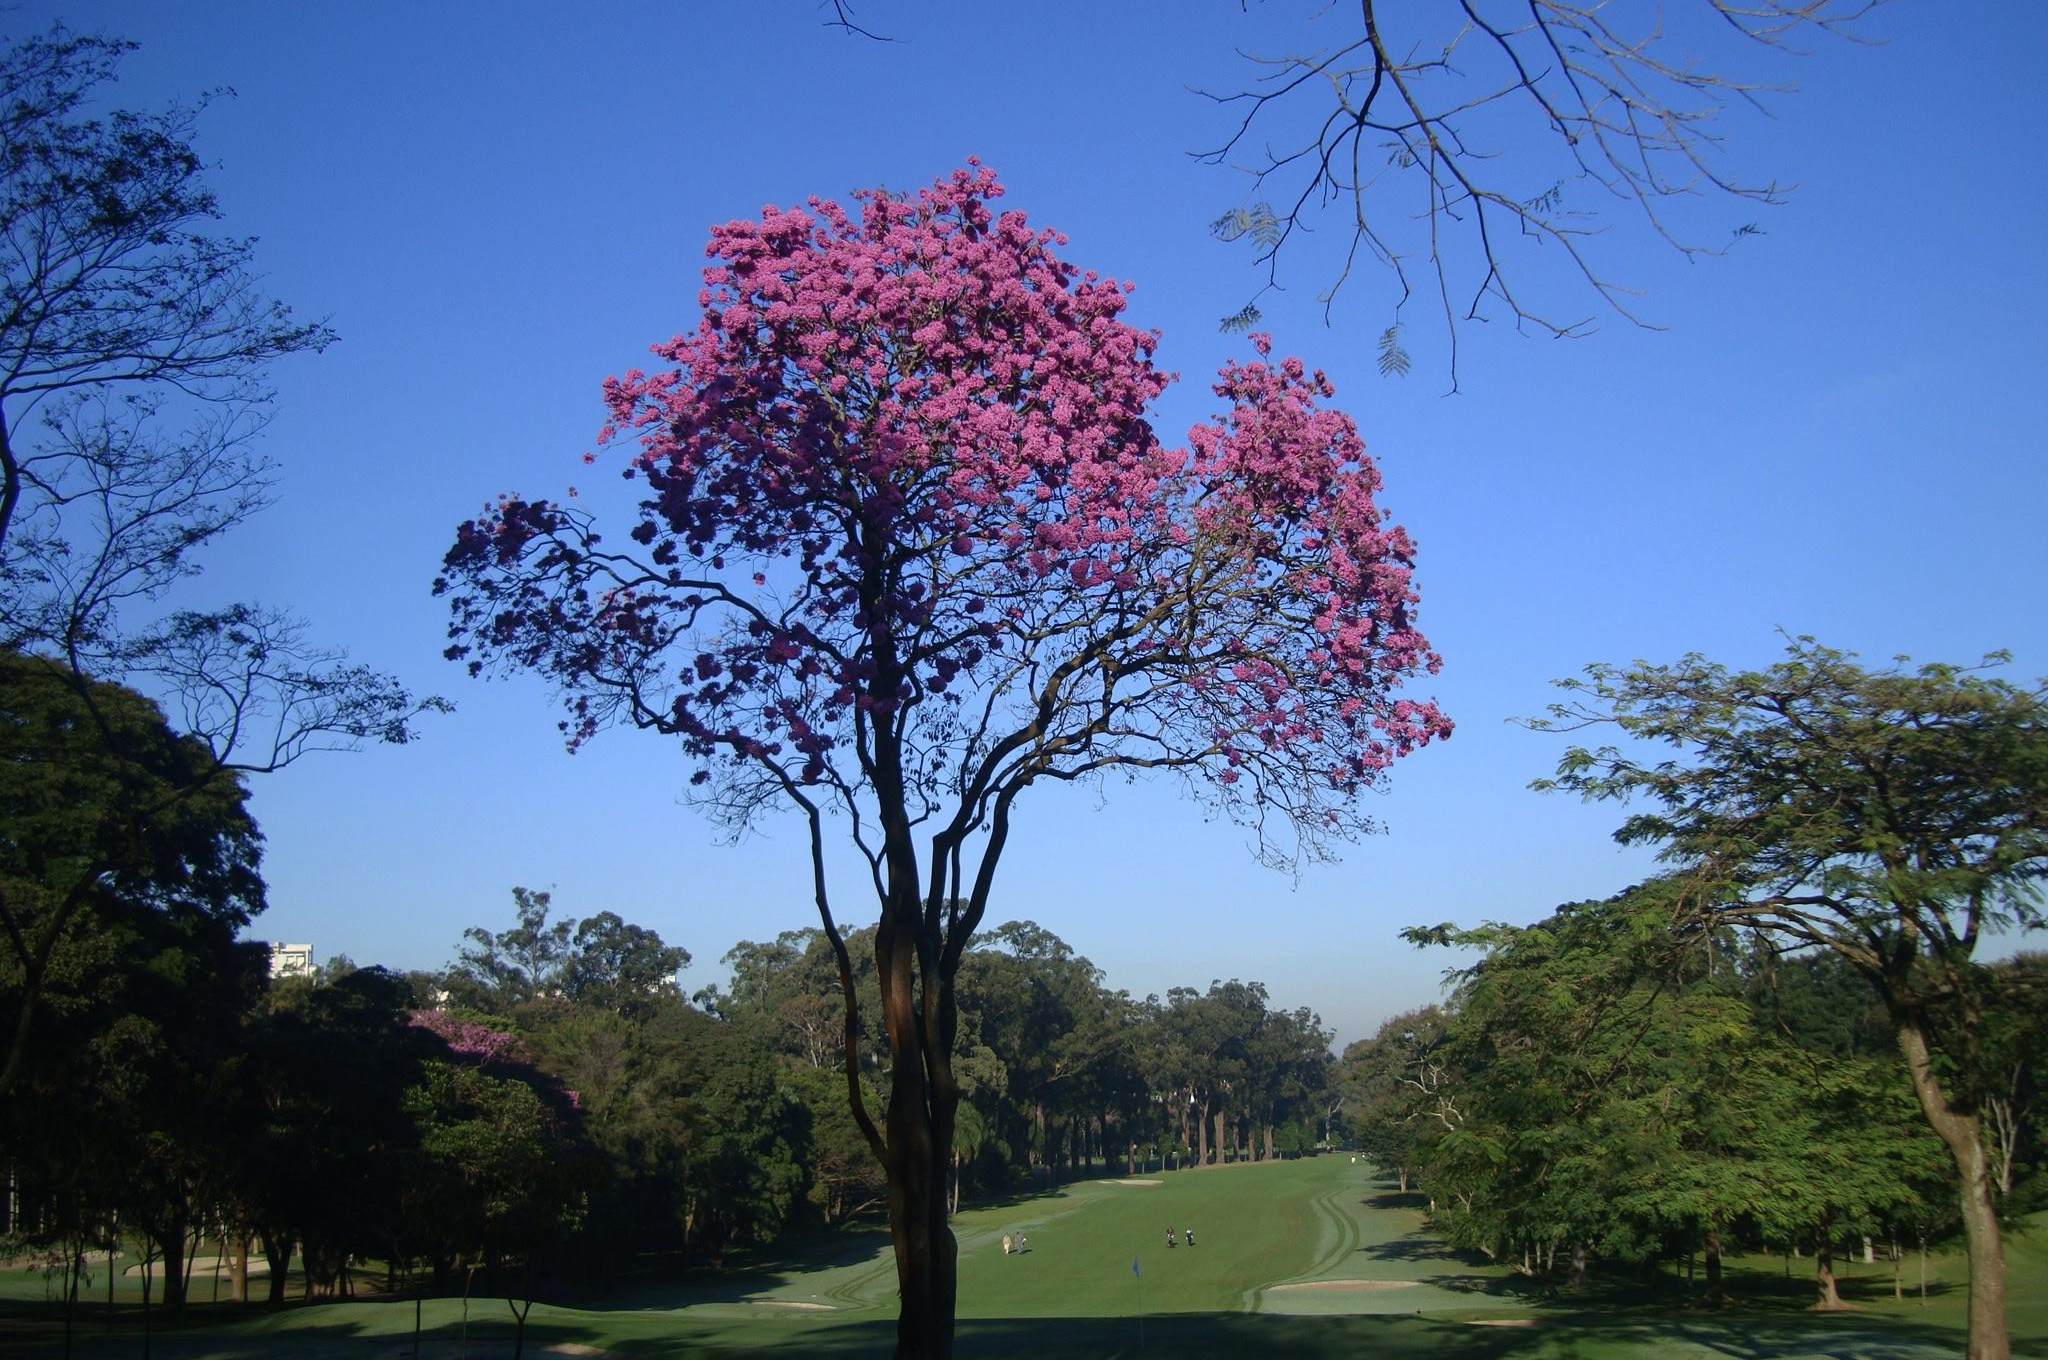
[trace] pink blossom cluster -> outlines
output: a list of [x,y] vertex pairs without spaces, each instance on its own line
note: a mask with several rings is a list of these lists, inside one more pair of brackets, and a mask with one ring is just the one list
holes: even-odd
[[514,1035],[495,1030],[474,1021],[463,1020],[439,1010],[413,1010],[409,1016],[409,1022],[440,1037],[453,1054],[482,1064],[497,1061],[528,1063],[529,1056],[520,1040]]
[[1379,475],[1326,378],[1253,336],[1256,357],[1224,365],[1214,387],[1223,407],[1176,448],[1158,439],[1147,410],[1172,379],[1152,362],[1159,336],[1122,321],[1131,285],[1076,269],[1056,254],[1065,238],[991,206],[1004,192],[993,171],[974,163],[915,193],[861,192],[852,211],[819,199],[713,229],[697,328],[655,348],[665,366],[608,380],[602,445],[632,448],[624,474],[646,483],[633,570],[622,569],[578,511],[507,497],[461,531],[448,570],[463,586],[454,633],[487,651],[552,674],[579,698],[573,736],[585,735],[620,692],[644,704],[650,667],[667,666],[666,698],[633,717],[681,734],[708,776],[719,759],[769,763],[795,784],[862,782],[835,762],[886,732],[925,753],[924,778],[937,788],[1011,741],[1031,745],[1052,772],[1126,756],[1206,772],[1223,791],[1251,772],[1266,798],[1283,770],[1303,771],[1340,796],[1369,784],[1391,760],[1452,730],[1434,704],[1394,696],[1403,678],[1441,664],[1413,623],[1412,543],[1378,508]]
[[517,1036],[493,1029],[480,1023],[461,1019],[439,1010],[415,1009],[408,1014],[410,1025],[436,1034],[447,1046],[452,1056],[485,1067],[496,1064],[525,1069],[522,1074],[543,1097],[571,1110],[581,1109],[580,1092],[532,1068],[532,1056]]

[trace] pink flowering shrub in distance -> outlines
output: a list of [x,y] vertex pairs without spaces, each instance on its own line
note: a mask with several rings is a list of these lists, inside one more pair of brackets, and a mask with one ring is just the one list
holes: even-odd
[[655,348],[662,366],[609,379],[599,457],[617,456],[646,493],[625,541],[612,543],[582,507],[505,495],[460,529],[436,589],[452,597],[451,657],[547,675],[565,695],[572,745],[619,721],[680,738],[705,807],[737,829],[771,806],[795,807],[809,822],[820,920],[844,956],[826,887],[824,811],[837,806],[872,872],[882,916],[877,960],[898,1080],[883,1129],[848,1092],[894,1187],[899,1269],[935,1272],[905,1284],[900,1354],[941,1354],[950,1349],[952,1248],[939,1195],[952,1134],[952,970],[982,914],[1018,796],[1031,785],[1148,768],[1175,773],[1203,803],[1256,829],[1264,856],[1291,865],[1371,827],[1358,802],[1393,760],[1452,730],[1433,703],[1400,695],[1402,681],[1440,665],[1413,621],[1412,543],[1378,508],[1379,475],[1326,379],[1259,337],[1216,378],[1217,411],[1176,446],[1160,439],[1147,413],[1171,379],[1153,363],[1158,336],[1122,320],[1129,287],[1059,257],[1064,238],[994,206],[1004,193],[993,171],[972,163],[917,193],[861,192],[852,210],[820,200],[714,228],[696,328]]
[[529,1058],[523,1044],[516,1036],[492,1029],[480,1023],[459,1018],[442,1011],[415,1009],[409,1015],[410,1024],[440,1037],[453,1055],[484,1065],[495,1061],[528,1062]]
[[580,1093],[534,1067],[531,1053],[517,1036],[438,1010],[415,1009],[409,1013],[409,1024],[437,1035],[447,1047],[452,1057],[478,1067],[507,1069],[533,1086],[543,1096],[553,1099],[573,1110],[580,1109]]

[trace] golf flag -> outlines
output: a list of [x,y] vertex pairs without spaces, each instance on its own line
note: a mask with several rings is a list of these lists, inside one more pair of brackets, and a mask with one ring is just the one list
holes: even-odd
[[1140,1264],[1138,1258],[1134,1258],[1132,1264],[1132,1270],[1134,1277],[1141,1277]]

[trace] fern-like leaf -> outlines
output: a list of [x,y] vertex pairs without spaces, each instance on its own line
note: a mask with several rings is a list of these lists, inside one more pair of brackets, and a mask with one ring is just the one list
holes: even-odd
[[1411,367],[1411,358],[1400,342],[1401,325],[1397,321],[1385,329],[1379,338],[1378,347],[1378,370],[1382,377],[1398,377],[1407,375]]
[[1248,303],[1237,312],[1222,318],[1219,329],[1225,333],[1247,331],[1261,319],[1261,312],[1255,303]]
[[1267,202],[1262,201],[1243,207],[1234,208],[1209,224],[1212,235],[1226,242],[1233,242],[1248,236],[1260,245],[1269,248],[1279,243],[1283,226]]

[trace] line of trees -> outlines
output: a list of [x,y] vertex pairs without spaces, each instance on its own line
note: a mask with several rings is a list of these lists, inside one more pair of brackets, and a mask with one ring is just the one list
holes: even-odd
[[[690,954],[612,912],[557,920],[549,892],[514,888],[510,926],[469,929],[451,968],[407,975],[335,959],[313,976],[270,978],[266,948],[241,937],[263,905],[259,835],[237,779],[211,775],[141,842],[93,807],[135,797],[205,754],[132,689],[95,683],[91,724],[71,679],[35,658],[5,658],[0,803],[6,890],[22,912],[68,893],[64,929],[36,983],[39,1024],[18,1065],[15,1097],[0,1106],[0,1255],[38,1254],[59,1270],[74,1305],[97,1252],[140,1249],[156,1309],[179,1311],[205,1245],[228,1298],[244,1301],[266,1273],[269,1300],[420,1287],[531,1299],[541,1276],[572,1256],[609,1275],[650,1251],[707,1267],[795,1232],[879,1215],[887,1183],[845,1101],[841,986],[833,947],[815,927],[732,950],[730,985],[686,996],[677,980]],[[960,1040],[965,1112],[947,1189],[949,1204],[1092,1174],[1269,1158],[1306,1148],[1328,1133],[1331,1034],[1310,1011],[1273,1008],[1262,985],[1233,980],[1134,1001],[1048,930],[1018,921],[993,932],[964,958]],[[861,1080],[885,1085],[890,1048],[873,1003],[859,1044]],[[877,985],[872,927],[844,941],[869,1001]],[[0,958],[0,1006],[20,1001],[30,980],[14,957]],[[107,722],[124,734],[119,758],[99,738]]]
[[[1903,1063],[1874,998],[1831,954],[1784,955],[1761,943],[1724,937],[1712,951],[1658,949],[1656,885],[1614,899],[1567,905],[1535,925],[1417,933],[1486,952],[1444,1003],[1397,1016],[1344,1052],[1339,1078],[1345,1133],[1428,1202],[1432,1225],[1450,1241],[1564,1284],[1584,1283],[1591,1262],[1647,1271],[1674,1260],[1699,1264],[1702,1300],[1724,1302],[1723,1257],[1740,1251],[1813,1255],[1818,1307],[1841,1307],[1833,1266],[1842,1253],[1881,1244],[1892,1254],[1950,1236],[1957,1224],[1952,1177],[1942,1145],[1919,1116]],[[2024,986],[2039,970],[2025,960],[2001,968],[2013,983],[2004,1074],[2014,1098],[2007,1201],[2014,1212],[2037,1206],[2044,1187],[2032,1178],[2044,1148],[2031,1115],[2047,1020]]]
[[1352,1055],[1363,1132],[1390,1161],[1420,1168],[1444,1230],[1472,1245],[1534,1257],[1568,1244],[1575,1272],[1587,1250],[1650,1259],[1688,1241],[1706,1251],[1712,1290],[1723,1243],[1811,1245],[1820,1257],[1822,1306],[1835,1306],[1830,1254],[1843,1235],[1913,1237],[1954,1224],[1968,1249],[1970,1360],[2007,1357],[2002,1225],[2026,1199],[2040,1141],[2030,1117],[2042,1032],[2038,962],[1981,962],[1977,946],[1993,932],[2039,930],[2048,864],[2048,682],[2017,683],[1992,673],[2008,659],[1996,653],[1977,666],[1868,667],[1803,636],[1770,668],[1737,672],[1694,655],[1669,665],[1591,666],[1536,729],[1606,735],[1607,745],[1570,747],[1540,788],[1635,804],[1615,838],[1656,848],[1666,872],[1615,899],[1569,907],[1533,927],[1414,928],[1411,940],[1485,948],[1448,1010],[1404,1017]]

